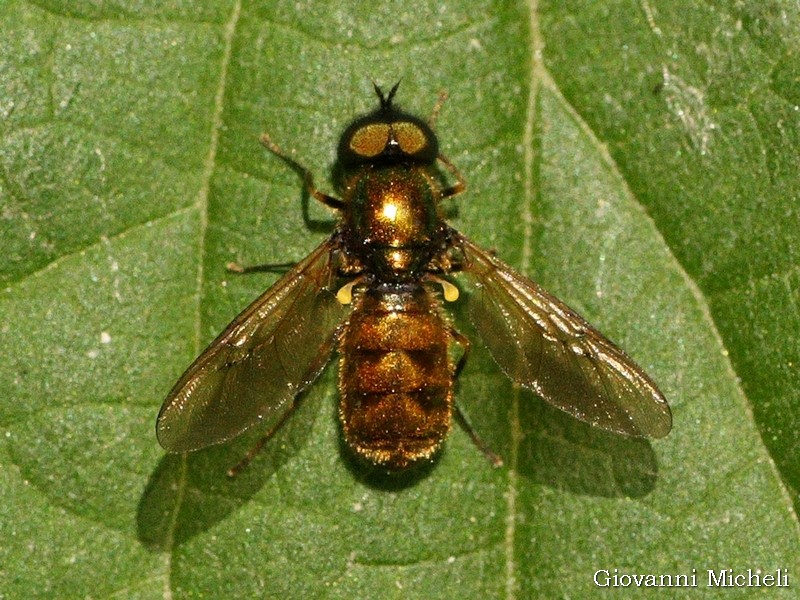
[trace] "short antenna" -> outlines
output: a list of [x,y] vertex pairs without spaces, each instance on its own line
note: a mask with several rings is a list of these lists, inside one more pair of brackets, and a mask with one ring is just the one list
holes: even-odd
[[384,95],[382,90],[374,80],[372,81],[374,89],[380,101],[381,110],[387,111],[391,110],[392,102],[402,80],[401,79],[393,86],[387,95]]

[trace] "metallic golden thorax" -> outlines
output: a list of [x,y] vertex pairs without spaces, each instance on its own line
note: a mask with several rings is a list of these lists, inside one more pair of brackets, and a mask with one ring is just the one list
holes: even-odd
[[352,178],[345,200],[347,204],[344,233],[346,238],[360,241],[353,248],[363,248],[363,259],[371,268],[385,277],[400,279],[411,273],[415,273],[430,260],[430,251],[441,234],[444,226],[438,207],[438,187],[433,185],[432,176],[425,167],[412,164],[377,167],[363,167]]

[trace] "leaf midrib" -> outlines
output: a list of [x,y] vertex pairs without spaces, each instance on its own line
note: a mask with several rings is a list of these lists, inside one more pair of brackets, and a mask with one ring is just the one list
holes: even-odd
[[[206,241],[209,222],[208,217],[209,206],[208,201],[211,179],[216,168],[216,161],[220,130],[223,124],[222,118],[228,71],[232,55],[233,41],[241,12],[241,0],[235,0],[230,16],[223,29],[224,50],[223,51],[218,84],[214,98],[214,108],[211,124],[209,149],[204,164],[200,187],[195,205],[198,211],[200,221],[198,229],[198,247],[196,302],[194,337],[194,353],[198,354],[201,350],[202,336],[202,303],[205,271],[204,264],[206,257]],[[166,533],[164,568],[164,600],[171,600],[172,596],[171,578],[172,574],[172,559],[176,529],[185,491],[188,484],[188,471],[184,455],[182,474],[177,482],[176,501],[169,529]]]
[[[534,129],[537,99],[540,87],[545,76],[545,68],[542,62],[543,40],[539,26],[538,0],[529,0],[529,33],[530,39],[529,70],[529,87],[522,143],[524,148],[523,169],[524,202],[520,203],[522,207],[523,235],[521,265],[522,274],[530,272],[533,241],[533,204],[536,199],[536,187],[534,179],[534,169],[539,167],[534,163],[541,158],[541,153],[534,153]],[[519,483],[518,478],[518,458],[522,437],[519,412],[520,389],[515,384],[509,416],[511,438],[506,497],[506,528],[504,541],[506,562],[505,577],[505,593],[507,600],[514,600],[518,593],[516,545],[516,526],[518,515],[517,500]]]

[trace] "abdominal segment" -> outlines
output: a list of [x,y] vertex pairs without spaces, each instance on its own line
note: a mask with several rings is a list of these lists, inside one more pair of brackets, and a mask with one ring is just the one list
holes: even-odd
[[398,291],[368,290],[356,303],[346,333],[340,343],[339,385],[341,395],[340,414],[346,443],[361,457],[375,464],[392,469],[401,469],[417,461],[429,458],[438,450],[449,431],[453,399],[453,365],[448,352],[450,337],[449,331],[440,313],[437,299],[419,285]]

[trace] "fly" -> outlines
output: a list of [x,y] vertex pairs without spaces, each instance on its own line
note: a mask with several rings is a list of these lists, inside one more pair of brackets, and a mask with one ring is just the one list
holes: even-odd
[[[339,415],[346,445],[359,457],[388,470],[399,470],[434,457],[446,438],[455,415],[473,439],[494,462],[500,462],[469,427],[454,400],[454,383],[469,354],[470,342],[455,329],[442,307],[459,299],[459,290],[448,278],[463,277],[471,292],[463,296],[473,325],[502,371],[513,381],[580,420],[609,431],[635,437],[663,437],[672,429],[670,408],[654,382],[626,354],[568,306],[445,223],[439,204],[466,189],[461,173],[441,154],[432,126],[439,104],[429,122],[400,110],[392,103],[399,83],[386,95],[375,85],[380,107],[349,124],[338,145],[339,199],[316,190],[311,172],[292,160],[265,135],[261,142],[303,175],[306,188],[314,198],[340,214],[334,233],[241,313],[190,366],[168,394],[157,419],[157,439],[168,452],[188,452],[230,440],[257,423],[264,423],[268,434],[231,473],[238,472],[291,414],[301,393],[316,380],[336,349],[339,356]],[[442,165],[455,179],[455,185],[444,186],[437,165]]]

